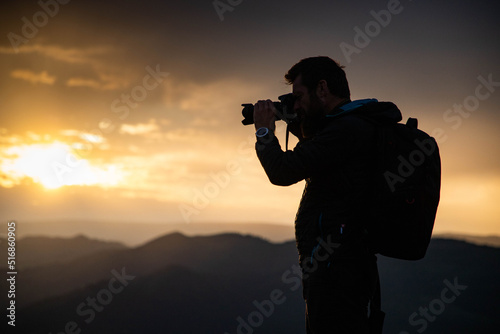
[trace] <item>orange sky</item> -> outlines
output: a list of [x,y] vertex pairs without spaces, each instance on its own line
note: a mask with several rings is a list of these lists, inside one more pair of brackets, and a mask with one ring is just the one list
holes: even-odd
[[[421,128],[439,140],[443,164],[442,195],[435,231],[477,234],[500,234],[500,180],[499,129],[500,82],[498,21],[488,1],[466,1],[458,5],[450,1],[438,5],[422,2],[401,2],[385,27],[380,26],[363,46],[356,34],[376,21],[373,13],[389,10],[386,2],[361,2],[356,5],[285,3],[281,6],[262,2],[244,3],[225,13],[223,22],[210,2],[194,1],[173,5],[162,3],[89,2],[59,5],[56,13],[31,31],[24,25],[45,10],[37,4],[11,2],[2,5],[0,57],[0,199],[3,220],[38,221],[82,219],[111,221],[192,222],[263,222],[292,224],[303,187],[303,182],[287,188],[273,186],[268,181],[255,155],[253,128],[241,126],[240,104],[277,96],[292,90],[283,81],[283,74],[301,58],[320,54],[330,56],[345,65],[353,99],[372,97],[396,103],[405,117],[417,117]],[[358,50],[348,56],[340,47],[346,43]],[[284,143],[284,124],[278,124],[278,138]]]

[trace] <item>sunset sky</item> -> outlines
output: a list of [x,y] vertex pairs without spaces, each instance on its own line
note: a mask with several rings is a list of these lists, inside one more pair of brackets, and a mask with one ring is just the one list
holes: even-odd
[[[436,137],[440,146],[443,170],[441,199],[435,231],[500,235],[500,19],[500,7],[496,1],[474,0],[433,2],[429,0],[375,1],[222,1],[203,0],[181,1],[14,1],[2,1],[0,15],[0,220],[40,222],[70,220],[176,223],[203,222],[258,222],[292,224],[305,182],[288,187],[271,186],[254,153],[254,127],[241,125],[241,103],[254,103],[259,99],[274,99],[292,90],[283,80],[284,73],[301,58],[325,54],[345,65],[353,99],[372,98],[393,102],[401,109],[405,122],[408,117],[418,117],[420,128]],[[278,123],[277,135],[284,148],[284,124]]]

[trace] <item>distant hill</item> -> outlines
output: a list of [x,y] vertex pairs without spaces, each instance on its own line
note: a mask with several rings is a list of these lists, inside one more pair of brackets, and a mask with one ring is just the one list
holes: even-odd
[[[109,250],[79,258],[70,263],[48,265],[44,267],[27,269],[18,275],[19,330],[25,333],[60,333],[71,320],[86,333],[206,333],[235,334],[239,325],[241,333],[249,333],[248,324],[252,322],[251,333],[304,333],[304,307],[298,277],[292,272],[298,261],[294,242],[273,244],[259,238],[234,234],[191,237],[176,233],[158,238],[142,246],[130,249]],[[500,276],[500,249],[475,245],[455,240],[433,239],[425,259],[414,262],[379,257],[383,308],[387,314],[385,333],[416,333],[423,332],[431,334],[464,333],[496,333],[500,327],[500,306],[497,301],[500,291],[498,280]],[[258,311],[264,300],[269,300],[272,293],[281,292],[279,305],[274,304],[273,310]],[[121,291],[115,275],[122,272],[133,277]],[[0,280],[0,289],[5,292],[6,284]],[[426,309],[428,319],[422,315]]]
[[[71,238],[41,237],[27,237],[20,240],[16,241],[16,253],[17,261],[16,268],[23,269],[39,266],[43,266],[54,263],[63,263],[71,261],[90,254],[98,253],[102,251],[124,249],[124,245],[117,242],[107,242],[91,239],[82,235]],[[2,254],[6,254],[7,243],[4,238],[0,243],[0,249],[2,249]]]
[[459,234],[445,233],[441,234],[434,235],[437,238],[450,239],[466,241],[467,242],[478,245],[483,245],[493,247],[500,247],[500,236],[475,236]]
[[60,237],[67,238],[82,234],[95,239],[121,242],[129,246],[138,246],[154,239],[161,235],[177,232],[190,236],[201,235],[211,235],[223,233],[233,233],[254,235],[272,242],[283,242],[295,239],[294,228],[292,223],[285,225],[261,223],[168,223],[161,224],[159,223],[127,223],[119,222],[115,223],[107,222],[69,221],[54,222],[24,222],[18,226],[18,237],[23,238],[27,236],[41,236]]

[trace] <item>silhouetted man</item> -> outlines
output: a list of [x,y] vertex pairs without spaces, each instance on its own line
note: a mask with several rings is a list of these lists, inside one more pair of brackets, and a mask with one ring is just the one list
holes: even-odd
[[256,148],[258,157],[270,181],[275,185],[288,186],[305,179],[306,183],[295,221],[296,240],[302,272],[303,294],[306,304],[306,323],[307,333],[369,333],[368,306],[374,295],[378,281],[376,258],[364,239],[364,226],[370,222],[369,210],[371,182],[373,178],[375,155],[375,129],[372,123],[357,115],[358,111],[368,111],[380,118],[394,117],[401,112],[392,104],[383,104],[374,99],[351,101],[348,83],[343,69],[333,60],[327,57],[305,58],[292,67],[285,76],[288,83],[293,85],[294,110],[301,119],[290,131],[300,139],[295,149],[284,152],[274,134],[276,109],[270,100],[258,102],[254,107],[254,118],[257,139]]

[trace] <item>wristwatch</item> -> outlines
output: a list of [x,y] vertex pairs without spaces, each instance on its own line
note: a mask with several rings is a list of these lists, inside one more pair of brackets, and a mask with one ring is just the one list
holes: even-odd
[[262,137],[266,136],[269,132],[269,129],[265,127],[260,127],[262,128],[257,129],[256,133],[255,133],[257,137],[261,138]]

